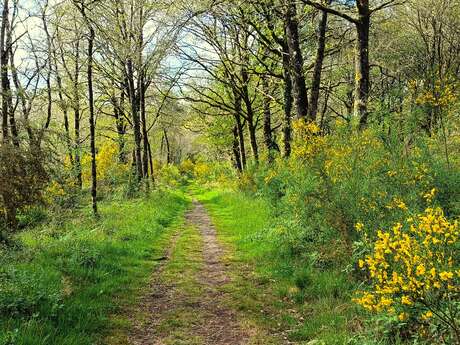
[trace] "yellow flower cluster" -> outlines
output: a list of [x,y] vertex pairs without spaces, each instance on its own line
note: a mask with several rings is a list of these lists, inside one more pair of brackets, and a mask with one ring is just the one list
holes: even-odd
[[456,101],[456,96],[452,87],[446,86],[443,90],[436,89],[433,91],[428,91],[424,93],[417,98],[416,103],[422,105],[429,105],[435,107],[440,107],[444,108],[447,107]]
[[308,159],[313,157],[318,154],[322,150],[325,143],[325,138],[322,136],[320,136],[320,129],[316,123],[312,121],[308,122],[302,119],[300,119],[293,122],[293,126],[295,137],[297,141],[293,147],[292,153],[295,158]]
[[208,164],[201,162],[197,163],[196,163],[194,167],[194,173],[195,177],[200,178],[207,178],[211,172],[211,168]]
[[407,211],[408,209],[404,201],[401,199],[397,197],[395,197],[390,204],[386,205],[386,208],[391,209],[400,209],[404,211]]
[[194,172],[195,167],[195,163],[191,160],[190,159],[186,159],[180,163],[179,168],[180,172],[183,174],[188,174],[192,175]]
[[456,98],[455,90],[454,86],[450,84],[445,85],[441,85],[441,83],[437,82],[434,87],[433,90],[429,90],[420,95],[416,100],[416,103],[422,105],[429,105],[435,107],[442,107],[444,108],[449,106],[455,102],[457,97]]
[[[118,156],[118,148],[115,142],[110,140],[106,140],[98,147],[98,151],[96,155],[97,175],[98,180],[102,180],[106,179],[109,175],[114,174],[120,174],[127,171],[129,168],[128,164],[123,164],[119,163]],[[91,154],[85,154],[82,159],[82,174],[83,180],[86,184],[90,183],[91,177]]]
[[46,203],[51,204],[55,198],[63,197],[66,194],[64,189],[63,186],[56,181],[52,181],[47,187],[44,191],[43,195]]
[[[423,319],[431,317],[436,306],[426,305],[430,302],[427,296],[436,295],[439,300],[448,300],[453,293],[460,294],[460,266],[454,259],[460,236],[458,221],[452,222],[447,219],[440,208],[428,208],[424,213],[407,219],[404,225],[400,223],[395,224],[390,231],[378,231],[372,254],[367,256],[364,260],[359,260],[359,266],[363,269],[367,270],[372,282],[372,292],[361,292],[359,297],[353,300],[368,310],[377,312],[386,311],[394,314],[397,310],[402,311],[399,315],[400,320],[406,319],[411,311],[411,306],[417,305],[422,306],[423,314],[415,315]],[[361,224],[357,224],[355,228],[361,228]]]

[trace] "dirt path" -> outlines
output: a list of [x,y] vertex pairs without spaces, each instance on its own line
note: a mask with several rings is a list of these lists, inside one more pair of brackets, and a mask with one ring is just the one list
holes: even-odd
[[221,259],[224,253],[218,242],[215,229],[205,208],[199,203],[194,201],[191,210],[186,213],[186,222],[184,228],[173,237],[164,262],[154,274],[149,289],[149,293],[142,299],[141,304],[143,319],[137,322],[128,342],[133,345],[241,345],[248,343],[248,335],[241,327],[234,312],[225,303],[226,296],[223,288],[229,279]]

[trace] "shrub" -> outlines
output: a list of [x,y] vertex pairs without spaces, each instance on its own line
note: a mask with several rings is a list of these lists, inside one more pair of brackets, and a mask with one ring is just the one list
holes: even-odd
[[5,221],[8,228],[13,229],[17,228],[17,211],[25,207],[38,203],[42,201],[42,191],[46,184],[48,177],[43,165],[43,152],[36,149],[25,149],[11,145],[4,144],[0,146],[0,211],[3,211]]
[[[424,335],[429,336],[440,336],[444,339],[460,342],[460,326],[457,321],[460,314],[460,259],[458,251],[460,247],[460,231],[457,221],[451,222],[445,216],[441,208],[433,208],[429,207],[425,212],[414,217],[410,217],[402,223],[397,223],[388,231],[379,231],[371,253],[364,260],[360,260],[359,266],[367,270],[371,283],[371,290],[362,293],[355,301],[370,311],[385,312],[398,317],[400,321],[408,322]],[[426,198],[432,198],[434,192],[426,194]],[[435,330],[430,326],[437,325]]]
[[[97,178],[100,187],[112,187],[123,181],[130,172],[130,168],[128,163],[121,163],[119,159],[119,149],[117,143],[111,140],[106,140],[98,147],[98,151],[96,156],[97,172]],[[85,154],[82,158],[82,174],[84,185],[90,185],[91,177],[91,154]]]

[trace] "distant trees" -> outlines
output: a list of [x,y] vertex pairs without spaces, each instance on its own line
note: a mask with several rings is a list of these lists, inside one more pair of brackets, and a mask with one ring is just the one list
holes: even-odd
[[[297,0],[201,1],[196,2],[139,0],[107,1],[66,0],[59,2],[40,0],[33,4],[20,0],[4,0],[1,4],[0,51],[1,119],[2,147],[23,157],[34,151],[39,158],[49,149],[53,154],[54,171],[66,176],[61,179],[77,191],[91,190],[94,212],[97,213],[99,148],[107,141],[113,142],[117,163],[129,167],[130,188],[137,190],[154,179],[156,160],[170,165],[181,160],[190,140],[182,135],[182,127],[200,133],[213,142],[216,156],[230,158],[239,172],[263,161],[274,162],[277,156],[290,157],[294,133],[292,124],[296,121],[314,122],[320,127],[319,136],[333,131],[336,121],[343,121],[361,131],[374,122],[391,127],[386,119],[396,114],[409,114],[416,127],[431,135],[453,117],[448,111],[456,99],[460,61],[459,6],[455,0],[379,0],[371,1]],[[28,30],[32,21],[36,30]]]
[[[254,162],[258,162],[261,150],[258,144],[263,139],[265,146],[263,151],[272,160],[273,147],[277,147],[278,133],[282,135],[282,150],[286,158],[290,155],[292,135],[291,123],[295,118],[317,122],[323,133],[328,133],[335,118],[355,123],[357,129],[364,130],[370,122],[381,121],[380,115],[371,116],[372,112],[397,93],[399,108],[393,106],[388,111],[406,111],[404,97],[408,96],[407,83],[417,87],[417,94],[423,93],[418,77],[413,75],[417,82],[407,75],[401,75],[410,61],[424,61],[422,66],[415,67],[420,71],[426,70],[426,66],[454,65],[455,58],[448,53],[456,51],[455,43],[446,43],[447,27],[456,33],[456,21],[448,18],[450,13],[458,13],[456,6],[449,0],[437,5],[421,4],[413,0],[367,1],[338,1],[326,0],[276,1],[253,0],[246,2],[215,3],[199,12],[186,26],[186,32],[196,42],[201,39],[201,44],[183,44],[180,48],[180,58],[189,62],[194,71],[199,70],[183,83],[184,99],[192,103],[202,103],[215,110],[215,116],[232,116],[235,125],[227,129],[227,136],[232,139],[228,151],[234,158],[236,167],[244,170],[247,160],[246,147],[250,145]],[[390,26],[397,29],[401,36],[401,43],[412,45],[421,37],[418,49],[425,47],[420,60],[412,59],[410,51],[405,51],[407,61],[398,61],[398,67],[393,61],[399,43],[394,42],[395,49],[382,45]],[[436,94],[435,87],[447,84],[443,67],[435,72],[437,81],[432,81],[430,94]],[[436,109],[428,110],[429,123],[435,123]],[[428,20],[430,8],[437,8],[437,19]],[[415,97],[412,103],[420,106],[422,99]],[[216,94],[215,89],[222,87],[226,92]],[[199,85],[191,80],[201,79]],[[408,36],[412,42],[404,41]],[[457,42],[453,37],[449,42]]]
[[[131,156],[136,190],[153,175],[152,137],[163,135],[163,128],[158,128],[158,118],[163,116],[161,102],[165,97],[161,89],[174,72],[162,65],[178,35],[181,9],[169,3],[146,0],[106,1],[69,0],[55,3],[43,0],[27,4],[20,0],[6,0],[1,3],[0,55],[2,162],[10,159],[19,165],[5,172],[5,183],[10,179],[20,181],[2,189],[2,203],[8,224],[13,224],[16,211],[28,203],[22,196],[19,202],[9,195],[11,188],[34,189],[30,194],[31,200],[39,199],[38,194],[45,186],[46,179],[33,178],[34,174],[25,165],[23,170],[18,169],[30,157],[34,157],[37,171],[45,171],[42,151],[52,148],[53,164],[61,164],[61,168],[52,170],[72,177],[66,182],[80,189],[90,186],[94,214],[97,215],[98,183],[97,163],[100,143],[109,139],[117,143],[120,164],[128,164]],[[86,181],[84,171],[89,156],[90,181]],[[25,174],[31,175],[30,181],[20,177]],[[22,186],[35,180],[36,186]],[[37,28],[30,32],[30,22]]]

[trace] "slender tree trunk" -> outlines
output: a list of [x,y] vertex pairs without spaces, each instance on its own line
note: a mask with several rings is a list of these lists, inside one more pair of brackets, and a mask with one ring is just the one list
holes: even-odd
[[356,80],[355,103],[354,108],[355,116],[359,117],[359,126],[361,130],[367,125],[368,115],[368,102],[370,82],[369,46],[370,20],[369,4],[367,0],[357,1],[357,5],[360,16],[360,18],[356,25],[358,39],[357,44],[356,71]]
[[242,169],[245,170],[247,165],[245,145],[244,134],[244,127],[242,121],[242,103],[241,96],[237,93],[239,92],[234,91],[235,103],[235,112],[234,116],[236,124],[238,134],[240,153],[241,157]]
[[255,124],[254,123],[254,119],[251,117],[248,121],[248,128],[250,140],[251,147],[253,154],[255,162],[258,163],[259,161],[258,147],[257,142],[256,133],[257,129]]
[[148,153],[149,161],[150,171],[150,175],[153,183],[154,181],[155,183],[154,171],[153,164],[153,160],[151,148],[150,142],[148,142]]
[[148,159],[148,150],[149,144],[147,128],[146,117],[145,93],[146,92],[145,87],[145,82],[144,77],[142,72],[142,74],[140,78],[139,89],[140,104],[140,108],[142,127],[143,151],[143,177],[149,177],[149,171],[148,167],[149,163]]
[[232,148],[235,162],[235,166],[239,172],[242,172],[243,170],[241,159],[241,155],[239,141],[238,131],[238,127],[234,126],[232,131],[233,135],[233,139]]
[[82,181],[81,153],[80,151],[81,147],[80,132],[80,104],[79,83],[80,67],[79,63],[80,49],[80,40],[78,39],[76,43],[75,70],[74,68],[74,86],[73,84],[74,92],[74,98],[73,102],[74,114],[74,142],[75,172],[76,176],[77,186],[81,189],[83,184]]
[[169,139],[168,137],[167,130],[165,129],[163,129],[163,136],[165,141],[166,147],[167,159],[167,163],[168,165],[172,163],[170,147]]
[[289,53],[287,49],[287,43],[283,52],[283,69],[284,91],[284,108],[283,131],[284,156],[289,157],[291,153],[292,128],[291,124],[293,99],[292,94],[292,82],[290,70],[290,66]]
[[269,89],[269,83],[268,78],[265,74],[263,77],[262,75],[263,98],[264,120],[263,126],[264,140],[268,155],[267,155],[269,163],[272,163],[274,158],[274,153],[275,147],[272,136],[271,119],[271,100],[269,94],[270,90]]
[[[7,76],[6,83],[7,83],[6,90],[8,90],[8,101],[7,99],[8,107],[9,125],[10,129],[12,142],[14,146],[19,147],[19,134],[16,122],[15,115],[15,109],[13,109],[12,92],[11,88],[10,79],[7,72]],[[9,56],[10,63],[13,65],[14,57],[12,45],[12,30],[11,26],[7,21],[7,30],[6,34],[7,36],[6,41],[7,53]],[[8,57],[6,62],[8,65]]]
[[93,86],[93,45],[95,37],[95,31],[89,23],[88,54],[88,61],[87,70],[88,86],[89,108],[90,141],[91,155],[91,178],[92,182],[91,187],[92,204],[93,212],[94,216],[98,217],[97,200],[97,175],[96,156],[95,133],[94,101]]
[[8,110],[9,116],[9,125],[11,130],[11,134],[12,142],[14,146],[19,147],[20,143],[19,142],[19,135],[15,117],[15,113],[12,106],[11,102],[10,101],[9,108],[9,112]]
[[305,118],[308,113],[308,97],[305,79],[303,72],[303,58],[300,45],[297,15],[297,10],[295,0],[287,0],[287,9],[285,17],[285,27],[290,59],[293,73],[293,91],[295,99],[296,112],[297,118]]
[[51,72],[54,69],[55,78],[56,76],[57,91],[59,102],[58,106],[62,110],[63,114],[64,125],[65,135],[65,142],[66,144],[70,162],[72,167],[74,167],[74,163],[73,156],[71,140],[68,112],[68,106],[65,104],[63,92],[63,87],[61,75],[58,68],[56,48],[53,44],[51,36],[47,28],[47,25],[45,13],[43,13],[42,18],[43,24],[46,28],[45,32],[47,36],[47,40],[49,49],[49,66]]
[[47,95],[47,113],[46,122],[39,134],[37,145],[40,147],[43,136],[45,132],[49,127],[51,121],[52,115],[52,91],[51,84],[52,64],[52,55],[51,38],[48,29],[48,24],[44,13],[42,13],[42,21],[44,26],[44,30],[46,34],[47,47],[48,59],[47,65],[48,69],[46,77]]
[[113,100],[114,110],[115,122],[117,134],[118,152],[118,159],[119,163],[124,164],[126,163],[125,140],[125,124],[123,116],[123,107],[122,107],[124,95],[122,90],[121,95],[120,103],[115,99]]
[[74,164],[72,148],[70,133],[70,128],[69,124],[68,111],[67,105],[65,105],[65,103],[62,90],[62,80],[56,67],[55,74],[56,72],[56,78],[58,95],[61,111],[62,109],[63,115],[65,135],[65,139],[67,147],[69,157],[72,167]]
[[[256,133],[257,130],[255,122],[255,116],[250,97],[248,87],[248,78],[243,76],[243,81],[245,84],[243,88],[243,98],[247,113],[247,119],[249,135],[250,142],[255,162],[258,163],[259,159],[257,140]],[[247,74],[245,71],[243,75]]]
[[[52,113],[52,97],[51,78],[51,71],[50,69],[47,73],[46,81],[47,91],[47,113],[46,122],[43,129],[47,129],[49,126],[51,121]],[[51,68],[51,66],[48,67]]]
[[126,64],[127,70],[128,89],[130,98],[133,127],[135,147],[135,158],[136,174],[138,182],[140,182],[143,176],[142,156],[141,139],[141,127],[138,109],[138,99],[135,88],[134,77],[133,63],[131,59],[128,59]]
[[318,44],[315,62],[312,82],[310,98],[309,107],[309,119],[315,120],[317,116],[320,90],[321,82],[321,78],[324,58],[325,54],[326,40],[327,23],[328,19],[328,13],[322,10],[320,22],[318,28]]
[[11,93],[9,89],[8,72],[8,54],[10,47],[8,47],[6,42],[7,36],[7,32],[9,24],[9,4],[8,0],[4,0],[3,3],[2,16],[2,20],[0,36],[0,73],[1,85],[2,105],[1,109],[2,113],[2,139],[3,143],[8,143],[9,139],[8,117],[9,109],[9,101],[11,97]]
[[[358,14],[358,18],[354,18],[340,11],[333,11],[327,6],[308,0],[303,0],[303,2],[314,7],[341,17],[355,25],[357,34],[357,52],[355,62],[355,86],[354,109],[355,117],[359,118],[359,128],[362,129],[367,125],[368,117],[368,102],[370,86],[369,42],[371,16],[375,11],[371,11],[369,5],[369,0],[356,0],[355,3]],[[381,9],[388,7],[384,6]],[[387,5],[390,5],[390,1]]]

